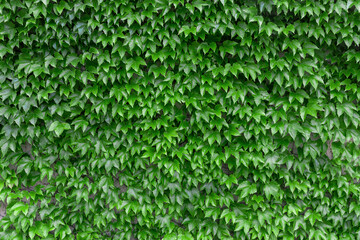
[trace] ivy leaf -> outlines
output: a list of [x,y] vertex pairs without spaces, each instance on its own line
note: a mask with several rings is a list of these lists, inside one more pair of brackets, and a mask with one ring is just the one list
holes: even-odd
[[248,234],[251,224],[250,226],[250,221],[243,219],[238,219],[236,225],[235,231],[240,231],[242,228],[244,232],[246,234]]
[[39,235],[41,237],[45,237],[45,238],[47,237],[50,230],[50,228],[48,224],[40,222],[37,222],[36,225],[35,231],[37,235]]
[[139,57],[128,59],[126,62],[126,70],[129,71],[130,69],[134,69],[137,73],[139,71],[139,67],[142,65],[146,65],[146,63],[144,59],[138,56]]
[[178,136],[177,129],[175,128],[168,128],[166,132],[165,131],[164,135],[171,143],[172,139],[173,138],[179,137]]
[[55,131],[55,132],[59,137],[63,132],[64,130],[68,130],[71,129],[70,125],[67,123],[55,121],[50,125],[49,130],[50,131]]
[[18,202],[14,204],[10,209],[10,210],[14,216],[16,216],[21,212],[23,212],[26,216],[27,214],[29,209],[29,205],[22,202]]
[[279,187],[276,183],[272,182],[273,183],[269,183],[264,186],[264,190],[266,198],[270,200],[271,195],[272,196],[276,197],[279,196],[279,192],[280,188]]

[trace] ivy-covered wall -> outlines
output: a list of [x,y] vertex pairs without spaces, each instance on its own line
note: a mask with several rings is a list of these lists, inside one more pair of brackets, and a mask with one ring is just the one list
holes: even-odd
[[140,239],[360,239],[359,133],[360,65],[360,1],[230,0],[211,1],[203,0],[0,0],[0,198],[1,204],[0,239]]

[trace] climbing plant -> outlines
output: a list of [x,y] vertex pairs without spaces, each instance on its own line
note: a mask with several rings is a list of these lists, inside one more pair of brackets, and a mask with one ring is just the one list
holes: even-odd
[[0,217],[0,239],[249,239],[360,239],[359,101],[360,97],[360,1],[252,0],[185,0],[0,0],[0,203],[5,212]]

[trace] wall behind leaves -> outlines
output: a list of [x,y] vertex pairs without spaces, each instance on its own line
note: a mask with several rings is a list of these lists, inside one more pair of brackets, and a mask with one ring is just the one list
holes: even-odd
[[0,214],[0,239],[276,239],[359,239],[360,220],[359,155],[360,1],[304,1],[282,0],[247,1],[121,0],[112,1],[104,0],[0,0],[0,202],[6,213]]

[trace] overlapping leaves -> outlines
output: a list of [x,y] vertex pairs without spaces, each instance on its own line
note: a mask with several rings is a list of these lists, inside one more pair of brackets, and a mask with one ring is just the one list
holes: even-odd
[[280,1],[276,0],[248,1],[217,0],[209,1],[158,0],[154,1],[50,0],[3,0],[0,4],[0,203],[6,214],[0,221],[0,239],[356,239],[360,238],[359,171],[358,163],[360,138],[358,98],[360,23],[360,1]]

